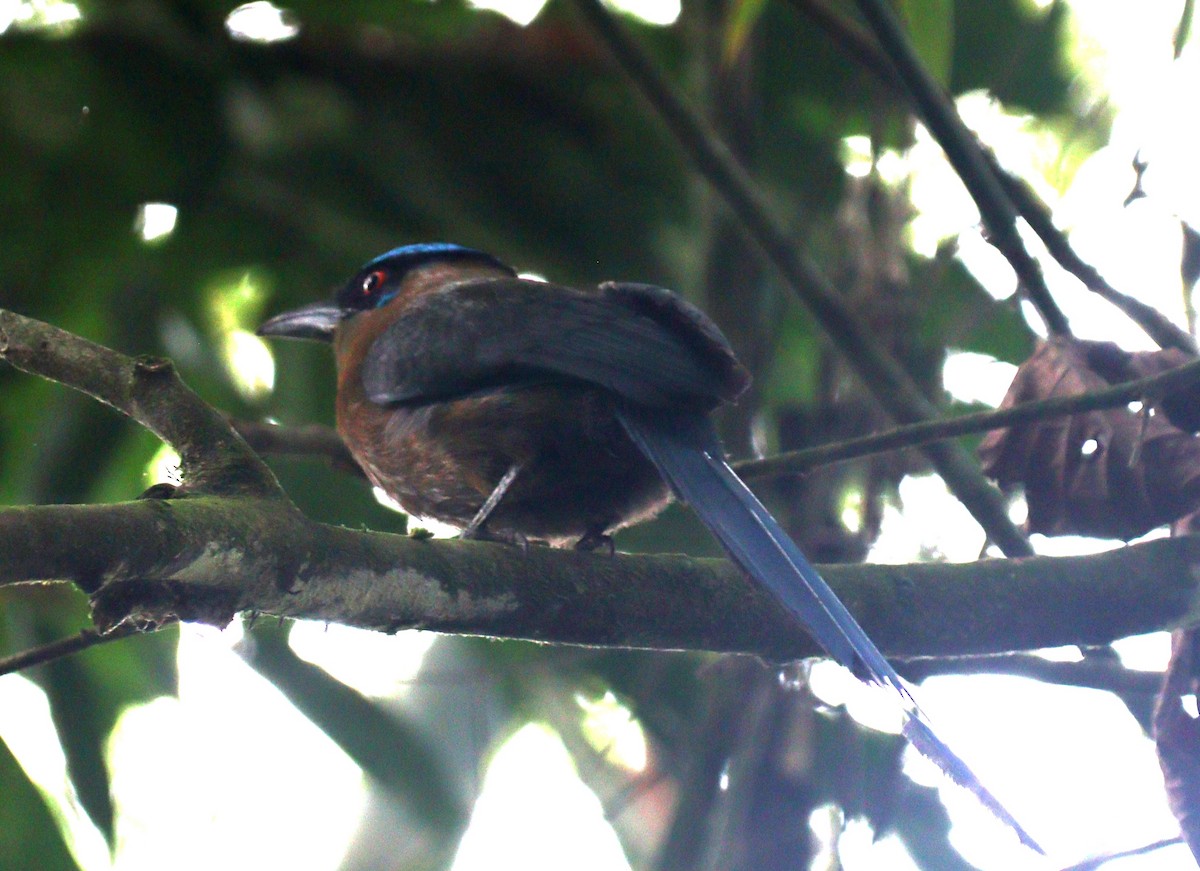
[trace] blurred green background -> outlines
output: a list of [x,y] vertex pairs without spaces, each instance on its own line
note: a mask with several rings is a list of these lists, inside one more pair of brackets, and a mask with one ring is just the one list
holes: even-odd
[[[444,239],[490,251],[518,268],[570,283],[619,278],[672,286],[713,313],[757,378],[753,395],[721,420],[735,456],[815,444],[881,428],[887,421],[570,5],[556,0],[527,24],[453,0],[350,0],[275,7],[194,0],[0,3],[0,304],[132,354],[167,354],[204,398],[237,418],[331,423],[333,368],[323,348],[279,343],[268,350],[248,334],[265,315],[325,296],[368,258],[398,244]],[[365,772],[361,814],[327,834],[328,853],[289,858],[289,868],[449,868],[494,750],[528,723],[545,724],[603,803],[624,857],[633,868],[805,868],[821,846],[806,824],[815,809],[896,835],[922,868],[970,868],[947,840],[948,819],[934,792],[899,775],[900,741],[859,727],[839,708],[815,712],[809,694],[762,664],[697,655],[568,650],[450,638],[412,655],[384,640],[347,642],[343,671],[296,656],[284,626],[253,627],[237,649]],[[996,301],[955,255],[954,240],[914,253],[912,188],[881,157],[909,153],[919,140],[903,101],[862,66],[811,9],[860,31],[849,2],[688,0],[681,11],[643,4],[620,17],[668,80],[711,120],[765,191],[775,214],[833,278],[855,312],[937,401],[947,348],[1019,363],[1033,339],[1012,301]],[[0,730],[21,764],[0,744],[0,869],[40,868],[141,867],[152,836],[138,821],[110,736],[127,709],[147,710],[182,691],[176,629],[107,646],[33,671],[6,698]],[[1110,112],[1080,65],[1065,3],[902,1],[921,58],[954,95],[980,90],[1042,137],[1041,188],[1061,190],[1108,136]],[[131,500],[171,465],[153,438],[91,400],[0,367],[0,504]],[[762,485],[761,491],[817,561],[860,560],[871,547],[899,480],[925,468],[920,457],[903,454]],[[271,461],[291,496],[313,518],[402,532],[405,518],[378,505],[365,485],[314,462]],[[0,590],[0,643],[6,652],[66,635],[86,625],[86,603],[65,589]],[[219,840],[212,807],[186,802],[189,744],[199,734],[158,734],[161,803],[178,806],[179,839]],[[44,693],[70,782],[41,774],[15,724],[34,684]],[[622,548],[715,552],[685,513],[676,511],[620,540]],[[613,760],[613,739],[592,704],[631,724],[644,749],[640,764]],[[417,670],[385,690],[363,688],[361,671],[415,660]],[[315,762],[280,742],[274,749],[297,772],[313,771],[308,806],[326,799]],[[210,867],[212,853],[183,846],[154,867]],[[229,774],[229,796],[266,779],[254,767]],[[274,863],[243,851],[228,868]],[[228,659],[225,642],[206,637],[196,644]]]

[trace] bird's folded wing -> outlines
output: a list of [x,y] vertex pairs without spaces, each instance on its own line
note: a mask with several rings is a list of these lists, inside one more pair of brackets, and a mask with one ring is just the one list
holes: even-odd
[[363,383],[370,400],[382,404],[440,401],[485,390],[560,379],[596,385],[634,404],[650,407],[705,410],[739,395],[749,378],[718,331],[703,314],[670,291],[645,285],[605,285],[593,293],[521,279],[491,279],[460,284],[421,296],[403,308],[395,321],[375,340],[363,366]]

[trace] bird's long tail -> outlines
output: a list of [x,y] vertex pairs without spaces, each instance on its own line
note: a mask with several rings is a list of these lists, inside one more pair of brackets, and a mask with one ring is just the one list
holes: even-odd
[[841,601],[782,528],[724,460],[723,451],[711,421],[705,415],[655,412],[626,407],[618,412],[624,428],[684,503],[689,504],[739,567],[765,589],[810,632],[831,657],[866,682],[890,689],[895,694],[906,718],[903,733],[916,749],[940,767],[951,779],[972,792],[998,819],[1014,830],[1023,843],[1041,853],[1041,848],[948,746],[937,737],[909,689]]

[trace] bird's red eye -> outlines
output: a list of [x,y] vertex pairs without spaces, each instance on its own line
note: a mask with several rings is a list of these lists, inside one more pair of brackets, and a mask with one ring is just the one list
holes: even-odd
[[369,296],[375,292],[383,285],[387,278],[387,272],[383,270],[377,270],[372,272],[363,280],[361,289],[363,296]]

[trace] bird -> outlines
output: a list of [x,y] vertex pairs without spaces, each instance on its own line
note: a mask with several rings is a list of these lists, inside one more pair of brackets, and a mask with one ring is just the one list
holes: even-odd
[[491,254],[448,242],[405,244],[370,260],[329,299],[276,315],[259,326],[259,335],[331,342],[337,366],[336,415],[338,433],[370,481],[412,514],[452,524],[468,538],[521,544],[532,541],[587,550],[612,549],[613,532],[656,515],[674,496],[690,506],[746,576],[761,587],[837,661],[866,683],[881,687],[895,698],[904,716],[903,733],[915,748],[973,794],[1026,845],[1041,853],[1036,842],[932,728],[909,688],[794,542],[730,467],[709,412],[742,396],[751,379],[718,327],[698,308],[670,290],[647,284],[609,281],[584,290],[524,277]]

